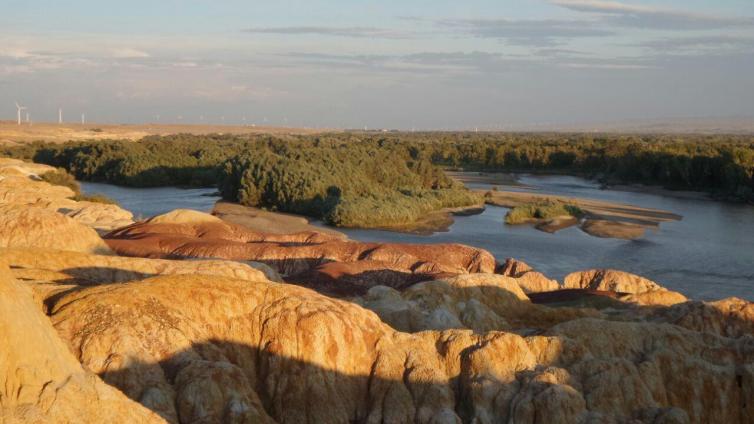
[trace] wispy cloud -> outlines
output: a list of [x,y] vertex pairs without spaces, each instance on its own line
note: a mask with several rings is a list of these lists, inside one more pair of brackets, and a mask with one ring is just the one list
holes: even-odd
[[150,54],[146,52],[132,48],[117,48],[112,51],[111,57],[120,59],[141,58],[146,58],[150,57]]
[[709,36],[683,37],[678,37],[657,39],[648,41],[638,44],[638,46],[650,49],[657,52],[670,52],[688,54],[711,54],[728,53],[732,51],[742,53],[750,52],[754,51],[754,36],[707,35]]
[[242,30],[247,33],[266,34],[291,35],[315,35],[339,37],[366,38],[378,38],[399,39],[410,38],[416,34],[397,30],[372,27],[339,27],[317,26],[291,26],[287,27],[279,27],[249,28]]
[[613,31],[595,26],[593,22],[585,20],[519,20],[497,19],[449,19],[438,21],[437,24],[451,30],[460,31],[469,35],[486,38],[494,38],[503,40],[510,44],[518,45],[544,47],[562,44],[564,40],[581,37],[595,37],[612,35]]
[[619,2],[599,0],[552,0],[553,4],[575,11],[600,15],[609,24],[627,27],[672,30],[703,30],[736,27],[754,27],[754,17],[735,17],[691,12],[687,11],[639,5],[633,5]]

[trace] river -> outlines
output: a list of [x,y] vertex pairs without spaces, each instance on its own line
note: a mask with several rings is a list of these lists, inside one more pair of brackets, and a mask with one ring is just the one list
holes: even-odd
[[[569,272],[591,268],[612,268],[639,274],[695,299],[716,299],[733,296],[754,300],[754,207],[713,201],[660,195],[651,193],[604,190],[592,182],[578,177],[560,176],[519,175],[519,182],[542,193],[604,200],[669,211],[684,216],[680,221],[661,223],[659,231],[651,231],[642,239],[631,241],[591,237],[574,226],[554,234],[545,233],[526,226],[505,226],[502,221],[508,209],[489,206],[482,214],[457,218],[449,231],[426,236],[375,230],[340,229],[353,239],[363,241],[422,243],[454,242],[488,249],[500,261],[510,256],[522,260],[549,276],[560,280]],[[125,208],[142,217],[163,213],[176,208],[186,208],[209,211],[217,198],[214,189],[183,189],[173,188],[131,189],[104,184],[82,183],[84,193],[103,193],[116,200]],[[468,184],[474,188],[487,188],[485,184]]]

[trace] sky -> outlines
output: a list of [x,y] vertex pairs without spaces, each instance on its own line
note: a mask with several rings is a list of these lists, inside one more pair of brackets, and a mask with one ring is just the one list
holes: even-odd
[[13,119],[16,114],[15,100],[27,107],[33,121],[55,121],[61,107],[66,121],[76,121],[85,112],[89,122],[134,123],[154,122],[273,125],[307,127],[429,129],[511,129],[653,119],[754,117],[754,0],[660,0],[656,1],[554,0],[311,0],[293,1],[191,0],[69,1],[0,0],[0,119]]

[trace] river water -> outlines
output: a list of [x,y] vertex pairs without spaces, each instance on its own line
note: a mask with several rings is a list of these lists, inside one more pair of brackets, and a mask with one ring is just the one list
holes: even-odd
[[[642,239],[631,241],[591,237],[574,226],[551,235],[526,226],[505,226],[502,221],[508,209],[489,206],[482,214],[457,218],[449,231],[426,236],[375,230],[340,229],[353,239],[363,241],[426,243],[454,242],[488,249],[500,261],[510,256],[522,260],[549,276],[560,280],[569,272],[591,268],[612,268],[639,274],[695,299],[714,299],[735,296],[754,301],[754,206],[741,205],[648,193],[602,190],[596,183],[576,177],[520,175],[519,182],[541,193],[598,199],[669,211],[684,216],[681,221],[661,223],[659,231],[651,231]],[[214,189],[181,189],[175,188],[131,189],[104,184],[82,183],[84,193],[98,192],[113,198],[136,215],[144,217],[166,212],[176,208],[186,208],[209,211],[217,198]],[[483,184],[467,184],[473,188],[488,188]]]

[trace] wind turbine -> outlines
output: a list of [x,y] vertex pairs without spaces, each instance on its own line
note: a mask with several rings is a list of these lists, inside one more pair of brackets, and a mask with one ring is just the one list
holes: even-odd
[[81,115],[81,124],[84,125],[86,121],[86,115],[87,114],[83,113]]
[[21,123],[21,114],[22,110],[27,110],[27,108],[23,106],[20,106],[18,102],[15,103],[15,104],[17,108],[17,123],[20,127]]
[[58,121],[59,125],[63,123],[63,121],[62,108],[59,108],[58,113],[59,111]]

